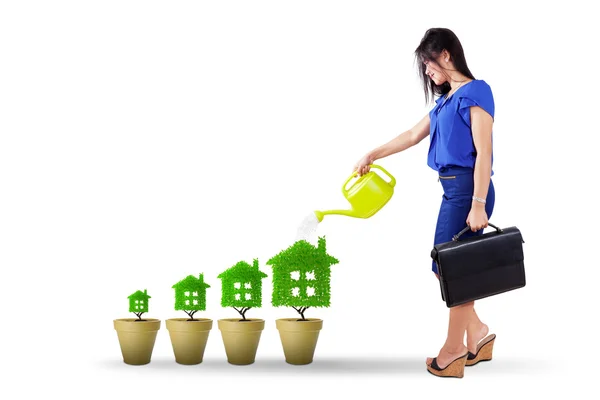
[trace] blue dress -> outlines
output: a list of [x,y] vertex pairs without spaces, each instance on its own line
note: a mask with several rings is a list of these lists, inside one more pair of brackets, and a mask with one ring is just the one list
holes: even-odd
[[[470,107],[479,106],[487,112],[494,118],[495,109],[493,95],[490,87],[484,80],[473,80],[460,87],[447,99],[443,96],[436,100],[436,104],[429,114],[430,118],[430,144],[427,161],[428,165],[437,172],[444,192],[442,198],[434,238],[434,245],[451,241],[453,236],[467,226],[466,221],[471,208],[474,185],[474,171],[476,156],[476,150],[472,136],[470,116]],[[495,191],[491,178],[485,206],[488,219],[491,217],[495,201]],[[483,234],[483,229],[473,232],[469,230],[462,235],[459,240],[472,236]],[[432,270],[438,274],[437,264],[432,260]],[[495,174],[492,168],[491,175]]]

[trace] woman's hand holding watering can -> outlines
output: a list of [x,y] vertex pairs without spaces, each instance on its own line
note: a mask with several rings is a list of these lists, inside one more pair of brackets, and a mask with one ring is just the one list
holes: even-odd
[[370,167],[374,160],[370,153],[368,153],[360,159],[355,165],[353,171],[357,173],[360,176],[364,175],[370,171]]

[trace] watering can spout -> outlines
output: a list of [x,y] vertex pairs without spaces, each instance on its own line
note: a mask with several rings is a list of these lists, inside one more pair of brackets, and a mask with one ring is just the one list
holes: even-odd
[[319,222],[322,222],[324,215],[321,211],[314,211],[314,213],[316,217]]
[[335,210],[319,211],[315,211],[315,214],[319,222],[323,222],[322,221],[325,215],[341,215],[353,217],[358,218],[360,218],[359,214],[355,211],[355,210],[352,209],[348,210]]

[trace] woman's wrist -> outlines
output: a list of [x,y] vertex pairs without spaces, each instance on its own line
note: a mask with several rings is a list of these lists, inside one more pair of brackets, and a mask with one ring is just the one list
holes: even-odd
[[[478,198],[477,199],[474,195],[472,201],[472,206],[474,207],[485,208],[485,200]],[[484,201],[481,201],[482,200]]]
[[375,162],[378,158],[379,160],[378,149],[374,149],[376,150],[373,150],[367,154],[368,159],[371,164]]

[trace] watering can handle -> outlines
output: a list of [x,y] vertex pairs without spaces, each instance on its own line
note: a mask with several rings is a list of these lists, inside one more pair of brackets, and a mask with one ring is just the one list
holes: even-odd
[[384,172],[390,179],[389,185],[393,187],[394,187],[396,183],[396,179],[386,170],[382,167],[378,165],[373,164],[371,165],[373,168],[377,168]]
[[[390,182],[388,184],[392,187],[394,187],[396,183],[396,179],[386,170],[382,167],[378,165],[374,164],[369,165],[373,168],[377,168],[381,170],[390,178]],[[355,172],[346,180],[342,187],[342,191],[345,195],[346,194],[348,193],[348,189],[346,189],[347,184],[356,176],[356,172]]]

